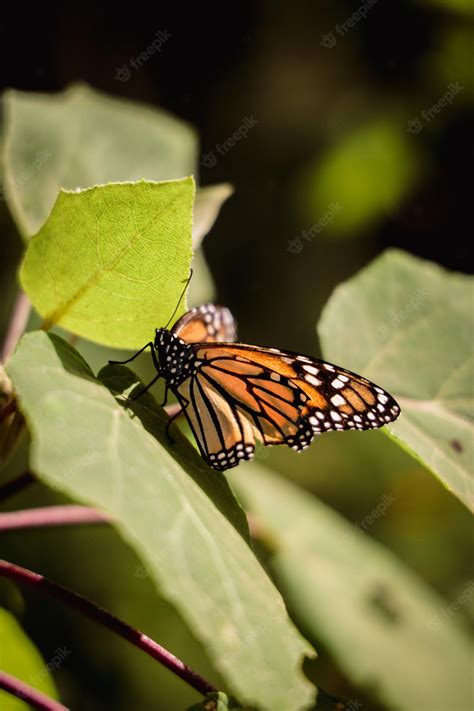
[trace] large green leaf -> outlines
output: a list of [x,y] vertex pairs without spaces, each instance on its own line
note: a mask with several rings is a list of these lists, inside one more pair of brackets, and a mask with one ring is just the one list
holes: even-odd
[[[77,353],[60,338],[43,333],[25,335],[7,367],[32,435],[31,467],[44,481],[75,499],[94,505],[111,513],[120,534],[137,552],[165,598],[174,604],[195,634],[205,645],[216,666],[228,681],[230,689],[243,701],[258,701],[263,708],[287,710],[301,708],[313,698],[314,690],[300,670],[303,654],[313,652],[290,622],[282,600],[244,539],[242,515],[231,494],[224,477],[206,466],[192,445],[176,431],[172,457],[165,437],[163,415],[150,396],[134,403],[134,417],[117,402],[108,390],[94,380],[88,368]],[[124,367],[104,370],[103,376],[110,387],[129,392],[135,380]],[[140,419],[157,438],[144,428]]]
[[59,325],[97,342],[117,347],[137,348],[153,338],[155,328],[167,322],[180,298],[184,282],[188,276],[191,257],[191,230],[194,183],[192,177],[180,180],[158,183],[147,182],[111,184],[77,192],[61,191],[49,218],[38,233],[30,241],[20,274],[23,287],[48,327]]
[[434,264],[425,262],[400,251],[390,250],[380,257],[358,275],[336,289],[324,310],[318,328],[324,355],[327,359],[367,376],[392,393],[401,405],[402,415],[388,430],[440,478],[443,484],[470,508],[474,508],[474,474],[472,466],[474,451],[473,402],[474,388],[473,365],[473,280],[468,276],[447,272]]
[[11,90],[4,96],[5,130],[4,167],[4,188],[9,205],[22,232],[26,237],[39,230],[52,208],[60,189],[74,190],[112,182],[147,180],[155,181],[176,179],[196,172],[197,140],[194,132],[188,125],[163,111],[140,104],[112,98],[83,85],[76,85],[61,93],[55,94],[41,94]]
[[[0,669],[17,678],[50,697],[55,699],[59,698],[49,669],[58,668],[71,651],[66,648],[56,650],[51,660],[46,664],[33,644],[28,638],[14,617],[4,609],[0,608]],[[0,690],[0,708],[4,711],[26,711],[30,708],[28,704],[6,692]]]
[[471,651],[466,637],[453,621],[444,603],[387,550],[308,493],[268,470],[252,462],[245,477],[232,474],[231,481],[256,518],[256,526],[271,543],[272,553],[270,564],[294,618],[310,639],[322,640],[354,683],[366,687],[388,707],[407,710],[428,709],[432,711],[461,710],[470,708]]

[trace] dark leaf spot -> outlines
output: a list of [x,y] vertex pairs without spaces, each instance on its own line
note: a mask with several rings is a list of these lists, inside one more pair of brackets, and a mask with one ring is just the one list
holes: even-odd
[[378,584],[373,590],[369,596],[369,604],[388,622],[395,625],[400,622],[402,616],[399,608],[390,590],[383,584]]

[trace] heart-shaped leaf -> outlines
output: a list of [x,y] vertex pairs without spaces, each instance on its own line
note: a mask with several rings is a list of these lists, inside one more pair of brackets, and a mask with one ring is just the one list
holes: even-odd
[[388,428],[395,438],[436,474],[443,484],[472,510],[474,506],[474,472],[472,466],[474,451],[473,401],[474,393],[473,324],[472,320],[473,278],[460,274],[450,273],[437,266],[399,251],[390,250],[355,277],[337,288],[324,309],[318,328],[324,355],[327,359],[367,376],[393,394],[401,406],[402,415]]
[[31,239],[21,269],[20,276],[23,287],[48,327],[59,325],[89,339],[119,348],[138,348],[153,338],[155,328],[167,322],[179,301],[184,283],[188,276],[191,258],[191,225],[195,183],[191,177],[180,180],[160,183],[141,182],[137,183],[111,184],[77,192],[61,191],[50,216],[37,235]]
[[270,565],[295,620],[311,639],[322,640],[343,669],[356,685],[368,688],[386,707],[412,711],[416,709],[468,709],[471,697],[471,650],[467,637],[452,619],[452,610],[386,549],[308,493],[269,470],[252,462],[247,477],[231,474],[231,481],[255,517],[255,526],[271,544],[272,553]]

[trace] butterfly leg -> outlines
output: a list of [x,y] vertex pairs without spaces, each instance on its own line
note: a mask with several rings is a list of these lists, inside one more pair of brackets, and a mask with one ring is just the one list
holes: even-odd
[[154,346],[153,342],[150,341],[142,348],[138,351],[132,356],[128,359],[123,361],[117,361],[109,360],[109,364],[124,364],[128,363],[132,361],[142,353],[146,348],[151,347],[151,350],[152,356],[156,367],[156,363],[155,359],[156,357],[154,353]]
[[162,403],[161,402],[161,407],[165,407],[167,403],[169,387],[167,383],[165,387],[164,399]]
[[137,399],[143,395],[161,376],[160,367],[156,354],[154,344],[150,340],[147,344],[128,359],[123,361],[109,361],[109,364],[124,364],[128,363],[132,361],[142,353],[147,348],[151,348],[151,354],[154,365],[158,373],[155,378],[153,378],[151,382],[135,395],[129,399],[132,401]]

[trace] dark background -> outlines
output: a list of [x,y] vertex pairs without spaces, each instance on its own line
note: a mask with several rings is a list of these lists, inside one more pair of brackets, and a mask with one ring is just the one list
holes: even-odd
[[[333,288],[386,248],[396,246],[457,271],[472,272],[472,54],[473,23],[468,14],[449,9],[450,2],[379,2],[330,49],[321,45],[321,38],[347,19],[361,4],[339,2],[240,2],[236,4],[178,4],[173,12],[167,4],[32,4],[7,4],[0,21],[1,86],[34,91],[57,91],[80,79],[107,93],[160,106],[194,125],[200,135],[202,155],[225,141],[248,116],[257,120],[255,128],[211,168],[200,167],[201,186],[227,181],[235,185],[235,193],[223,209],[203,247],[217,287],[218,300],[228,305],[239,321],[242,340],[318,354],[314,325]],[[397,504],[370,531],[450,601],[462,590],[470,569],[468,513],[427,471],[379,433],[359,439],[348,432],[344,451],[329,434],[295,474],[286,453],[270,453],[270,463],[355,521],[361,520],[386,491],[395,492]],[[66,701],[76,708],[181,708],[190,700],[180,683],[161,672],[154,696],[146,694],[157,671],[103,633],[52,604],[27,595],[22,603],[11,593],[11,603],[47,660],[64,641],[75,650],[56,677]],[[381,119],[399,125],[401,139],[423,167],[419,177],[391,208],[343,233],[324,231],[296,254],[289,253],[287,243],[315,223],[318,208],[311,205],[311,183],[320,161],[361,127]],[[138,563],[112,532],[70,531],[59,539],[53,531],[10,540],[9,557],[53,576],[126,616],[127,605],[108,589]],[[165,602],[158,602],[148,582],[135,577],[125,597],[154,606],[158,639],[189,661],[202,660],[203,652]],[[319,644],[320,658],[311,674],[325,689],[370,701],[337,670],[337,665]],[[464,90],[416,135],[407,131],[408,122],[442,98],[450,82],[459,82]],[[160,30],[171,34],[163,49],[122,82],[116,71],[140,54]],[[17,240],[1,258],[13,266],[21,254]],[[28,493],[17,505],[39,505],[38,498]],[[59,498],[44,491],[43,504]],[[157,694],[163,705],[148,705]]]
[[[321,37],[347,18],[360,4],[351,2],[241,3],[231,7],[208,4],[178,6],[174,12],[165,4],[123,6],[89,4],[9,6],[3,12],[0,42],[2,85],[25,90],[56,91],[79,79],[109,93],[159,105],[193,124],[199,132],[203,154],[232,134],[245,116],[253,116],[259,124],[212,168],[201,167],[201,185],[230,180],[237,192],[224,210],[205,249],[218,286],[219,298],[232,308],[245,330],[247,339],[269,342],[270,337],[285,347],[314,349],[314,316],[336,284],[385,247],[398,246],[453,269],[470,270],[470,199],[472,164],[472,112],[468,99],[472,88],[466,86],[455,61],[469,74],[469,55],[461,40],[468,30],[467,18],[415,2],[379,2],[330,49],[321,46]],[[463,92],[413,139],[430,166],[425,175],[390,215],[340,241],[325,239],[309,244],[300,256],[288,253],[288,241],[314,222],[295,206],[300,177],[321,153],[358,126],[401,107],[408,119],[439,100],[450,81],[461,81]],[[171,35],[162,50],[133,72],[127,82],[116,79],[116,71],[145,49],[160,29]],[[448,34],[460,36],[458,53],[449,49]],[[442,63],[445,76],[438,78],[429,64]]]

